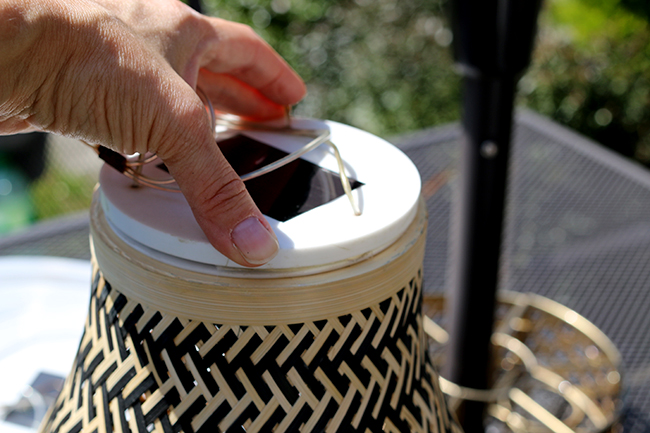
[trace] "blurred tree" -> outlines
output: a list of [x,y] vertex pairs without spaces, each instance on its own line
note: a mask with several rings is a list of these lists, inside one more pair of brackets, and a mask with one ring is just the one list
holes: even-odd
[[648,22],[650,3],[632,0],[550,0],[543,16],[540,35],[533,65],[520,84],[523,95],[522,101],[533,109],[583,133],[617,152],[650,165],[650,26]]
[[[309,95],[296,109],[296,114],[337,120],[360,127],[380,135],[396,134],[459,119],[460,95],[459,77],[455,74],[449,46],[453,37],[446,23],[445,0],[203,0],[205,13],[249,24],[277,49],[303,77],[308,85]],[[650,164],[650,3],[645,0],[548,0],[541,18],[539,37],[532,65],[520,84],[521,95],[519,102],[568,126],[625,155]]]
[[331,119],[354,125],[381,135],[398,133],[456,120],[459,116],[459,79],[453,71],[449,46],[453,37],[444,20],[443,0],[422,1],[417,0],[204,0],[208,14],[249,24],[269,42],[298,72],[306,80],[309,95],[296,109],[296,114]]

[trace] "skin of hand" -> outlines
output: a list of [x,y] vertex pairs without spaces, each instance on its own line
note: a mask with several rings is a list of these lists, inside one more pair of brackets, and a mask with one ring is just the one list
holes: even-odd
[[244,185],[222,155],[215,143],[204,106],[194,90],[198,84],[207,95],[216,109],[253,119],[263,120],[284,116],[284,106],[296,103],[306,95],[304,83],[273,49],[247,26],[201,15],[176,0],[0,0],[0,135],[38,130],[46,131],[106,146],[126,154],[154,152],[163,160],[177,181],[199,224],[214,247],[235,262],[245,266],[258,266],[269,261],[278,252],[278,242],[269,225],[248,194]]

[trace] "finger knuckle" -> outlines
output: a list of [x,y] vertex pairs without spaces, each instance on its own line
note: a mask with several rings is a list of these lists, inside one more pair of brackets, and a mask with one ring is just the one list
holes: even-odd
[[217,179],[209,184],[206,187],[199,196],[201,207],[211,215],[225,214],[241,207],[242,202],[246,200],[247,194],[247,190],[242,180],[235,175],[227,179]]

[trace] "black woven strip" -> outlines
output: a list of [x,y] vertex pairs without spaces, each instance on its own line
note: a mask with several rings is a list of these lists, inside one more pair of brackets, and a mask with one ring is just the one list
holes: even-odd
[[282,422],[286,414],[282,407],[278,407],[273,413],[269,420],[264,424],[260,430],[262,432],[271,432],[274,430],[275,426]]
[[68,431],[67,433],[78,433],[82,431],[83,426],[82,421],[79,421],[76,425],[69,430]]
[[105,426],[105,432],[112,432],[113,430],[112,422],[112,418],[109,406],[109,401],[107,389],[105,383],[101,388],[103,399],[103,414]]
[[[409,425],[405,420],[398,418],[391,418],[394,424],[400,432],[406,432],[410,431],[410,429]],[[447,431],[447,429],[442,429],[444,430],[439,430],[442,431]]]
[[[110,283],[108,281],[104,280],[105,288],[106,288],[110,291],[108,292],[112,291],[112,287]],[[118,308],[118,312],[122,310],[120,309],[123,307],[119,307],[121,308]],[[97,273],[101,275],[101,273],[99,272]],[[124,296],[122,295],[120,294],[120,296]]]
[[160,312],[156,312],[152,317],[145,325],[142,332],[148,334],[150,334],[150,332],[159,323],[162,319],[162,315]]
[[78,366],[82,366],[85,359],[88,354],[92,348],[92,341],[90,341],[84,348],[84,349],[79,352],[76,358],[76,363]]
[[381,311],[385,314],[387,314],[393,299],[389,298],[383,301],[384,302],[379,303],[379,307]]
[[217,359],[216,366],[219,370],[226,381],[229,387],[238,399],[240,399],[245,395],[246,391],[244,387],[237,378],[236,375],[237,365],[233,363],[228,363],[224,357],[222,357]]
[[317,353],[311,362],[308,366],[309,371],[314,374],[318,367],[326,361],[327,355],[329,351],[334,345],[340,337],[334,329],[327,338],[323,345],[319,349]]
[[346,327],[352,318],[352,315],[343,315],[345,316],[340,316],[337,318],[340,323],[345,327]]
[[189,355],[197,368],[198,371],[201,378],[212,395],[214,395],[219,391],[219,387],[212,375],[208,370],[212,365],[206,361],[204,357],[203,359],[197,351],[191,351]]
[[[348,431],[352,432],[355,431],[351,425],[353,418],[356,414],[361,403],[362,396],[357,392],[354,397],[348,411],[347,412],[341,423],[341,428],[338,429],[344,431]],[[384,410],[382,416],[386,416],[388,411],[389,410]],[[399,430],[402,432],[407,432],[410,430]],[[361,431],[365,431],[365,427],[364,429]]]
[[93,399],[94,391],[92,383],[88,381],[87,380],[86,385],[88,388],[87,397],[86,408],[88,412],[88,419],[92,421],[95,417],[95,407],[93,403]]
[[[393,337],[390,337],[390,334],[387,330],[387,334],[384,339],[387,341],[382,341],[379,349],[383,351],[385,348],[389,350],[395,359],[401,360],[402,353],[396,343],[401,340],[407,348],[410,348],[411,342],[411,336],[407,332],[407,326],[402,326],[404,327],[399,327]],[[389,325],[389,331],[392,326],[392,322],[390,327]],[[397,317],[394,318],[397,320]]]
[[323,362],[320,367],[330,381],[336,388],[341,395],[345,395],[349,387],[349,379],[343,375],[338,372],[338,365],[328,362]]
[[254,335],[248,342],[230,362],[235,368],[242,368],[246,371],[254,368],[251,359],[252,355],[262,342],[258,335]]
[[[80,380],[77,386],[80,387],[77,389],[79,389],[76,408],[78,409],[78,410],[82,408],[83,404],[83,396],[82,389],[84,385],[84,381]],[[77,368],[80,369],[82,374],[81,375],[83,378],[83,362],[80,367]]]
[[126,332],[122,330],[122,328],[118,326],[114,326],[113,329],[116,334],[116,339],[120,356],[121,361],[125,361],[128,356],[129,356],[129,352],[126,347],[124,343],[126,336]]
[[[90,302],[88,306],[87,314],[88,328],[92,329],[94,325],[93,324],[94,316],[94,312],[92,309],[92,302]],[[91,300],[93,295],[95,295],[94,291],[91,295]]]
[[126,399],[125,400],[125,405],[131,406],[134,412],[134,416],[138,430],[138,433],[148,433],[147,426],[144,421],[144,418],[141,406],[139,400],[135,402],[131,405],[127,404]]
[[[125,416],[126,406],[124,405],[124,401],[121,397],[117,397],[118,405],[118,415],[120,420],[120,424],[122,431],[126,433],[131,431],[128,425],[128,423]],[[110,392],[109,391],[109,399],[111,400],[114,398],[110,397]]]
[[338,404],[334,400],[330,400],[323,414],[319,420],[314,427],[313,432],[324,432],[327,425],[334,416],[338,408]]
[[122,329],[129,333],[133,335],[137,335],[136,324],[144,313],[143,307],[139,303],[123,322]]
[[383,345],[379,345],[377,349],[372,348],[372,353],[369,349],[366,353],[376,369],[378,370],[380,374],[384,377],[388,374],[389,365],[387,361],[382,358]]
[[[166,412],[169,407],[169,404],[164,397],[144,416],[144,422],[147,426],[152,423],[157,419],[161,418]],[[170,430],[171,428],[171,424],[169,424]]]
[[103,311],[101,307],[100,306],[96,304],[96,307],[94,312],[96,327],[97,333],[97,337],[100,338],[102,337],[102,328],[100,325],[100,315],[101,315]]
[[320,330],[322,331],[325,326],[328,322],[328,320],[322,320],[314,322],[313,322],[316,327]]
[[153,374],[150,374],[147,378],[142,381],[129,395],[124,397],[124,403],[127,407],[135,404],[139,400],[141,395],[148,391],[154,391],[158,388]]
[[263,378],[263,374],[268,370],[258,363],[255,367],[249,357],[240,367],[241,368],[254,389],[261,399],[266,403],[273,397],[273,393],[266,382]]
[[350,349],[351,347],[362,332],[358,324],[355,324],[352,331],[349,335],[345,342],[340,349],[335,357],[331,362],[336,365],[340,365],[344,361],[346,357],[350,356]]
[[181,401],[180,394],[179,394],[177,389],[173,387],[173,389],[166,393],[164,399],[170,404],[168,405],[177,406]]
[[150,332],[162,319],[160,312],[156,312],[151,318],[142,328],[142,332],[138,333],[135,325],[142,316],[143,310],[139,304],[134,310],[125,323],[123,329],[129,332],[134,346],[133,348],[137,355],[141,366],[143,367],[149,364],[149,358],[145,350],[143,342],[146,341],[149,347],[154,346],[152,337]]
[[217,358],[221,358],[223,354],[227,353],[233,345],[237,342],[238,338],[236,334],[231,330],[230,330],[208,353],[208,358],[211,358],[214,362]]
[[[166,346],[169,354],[174,353],[177,358],[179,354],[188,354],[192,359],[203,381],[206,385],[212,395],[216,394],[219,388],[216,382],[208,370],[212,364],[207,359],[200,356],[196,348],[202,343],[208,340],[211,335],[204,324],[200,324],[177,346],[170,340]],[[194,378],[190,372],[184,372],[179,376],[187,391],[189,391],[193,385]],[[166,366],[159,365],[158,368],[166,374]],[[155,351],[160,350],[160,346],[156,346]],[[175,364],[177,372],[180,364]],[[156,356],[152,352],[152,357],[156,360]],[[185,366],[182,370],[188,370]]]
[[309,348],[313,343],[314,337],[310,330],[307,334],[287,358],[284,362],[280,367],[281,371],[285,374],[294,366],[297,364],[305,364],[301,357],[303,352],[309,349]]
[[164,433],[174,433],[174,430],[168,417],[166,413],[163,413],[160,418],[160,422],[162,426],[163,430]]
[[[182,360],[182,357],[186,355],[185,351],[178,350],[174,345],[168,345],[167,352],[172,364],[172,367],[177,375],[185,392],[189,393],[195,385],[194,384],[194,379],[190,371],[189,372]],[[158,356],[153,354],[152,354],[152,356]]]
[[97,367],[104,359],[104,355],[103,351],[102,351],[97,354],[97,355],[91,362],[88,367],[83,373],[81,377],[81,381],[86,381],[94,372]]
[[289,343],[288,339],[283,335],[281,335],[273,346],[267,351],[259,362],[263,367],[268,369],[271,364],[275,365],[277,367],[276,359]]
[[65,416],[64,416],[56,427],[53,431],[54,433],[58,433],[60,430],[61,426],[65,424],[70,418],[71,416],[71,412],[68,411]]
[[[372,339],[379,328],[380,324],[376,319],[371,327],[370,331],[360,345],[355,354],[351,354],[346,360],[348,364],[362,381],[366,384],[366,380],[370,381],[370,372],[363,367],[362,362],[364,357],[368,357],[372,362],[376,361],[381,365],[384,361],[381,357],[385,344],[381,343],[376,350],[372,345]],[[410,343],[406,346],[410,348]]]
[[91,295],[96,293],[97,289],[99,285],[99,282],[102,277],[101,278],[101,273],[97,272],[92,276],[91,287]]
[[[192,419],[205,407],[206,403],[205,397],[201,396],[194,402],[190,406],[183,414],[178,420],[177,423],[181,426],[184,433],[190,433],[194,432],[191,423]],[[219,431],[217,430],[213,430],[214,432]]]
[[280,368],[278,367],[276,363],[267,366],[268,371],[278,387],[283,394],[286,400],[292,405],[296,402],[299,397],[299,393],[289,382],[286,378],[285,374],[281,372]]
[[[136,374],[135,368],[132,368],[123,376],[119,380],[108,393],[109,397],[109,400],[113,400],[129,382]],[[122,400],[121,398],[120,396],[120,400]]]
[[256,419],[260,412],[256,407],[254,403],[250,403],[246,409],[242,413],[235,421],[226,431],[228,433],[246,433],[242,426],[246,423],[247,420],[252,420]]
[[[121,311],[124,307],[128,301],[126,297],[122,294],[119,294],[115,300],[114,299],[113,305],[108,314],[111,323],[117,320],[117,316]],[[105,285],[110,285],[106,280]]]
[[265,364],[259,363],[256,366],[251,359],[252,355],[259,347],[262,341],[256,334],[248,342],[235,358],[229,363],[237,368],[241,368],[244,373],[255,389],[258,394],[265,402],[270,400],[273,394],[268,386],[262,376],[267,369]]
[[[97,309],[102,309],[105,307],[106,299],[107,299],[109,295],[111,290],[111,286],[107,284],[105,284],[100,295],[98,296],[97,301]],[[93,293],[97,290],[93,289]]]
[[[228,414],[232,408],[226,401],[218,407],[206,421],[198,430],[197,433],[205,433],[220,432],[219,424]],[[263,432],[268,431],[270,432],[272,430],[260,430]]]
[[172,427],[174,433],[178,433],[181,432],[182,428],[183,428],[181,424],[179,423],[175,423],[177,424],[173,424]]
[[293,366],[312,393],[318,400],[322,399],[325,392],[324,388],[320,381],[316,378],[301,359],[300,362],[298,362]]
[[314,411],[307,405],[304,405],[301,409],[297,415],[293,420],[287,429],[287,431],[293,432],[297,432],[300,430],[300,426],[308,421]]
[[145,345],[148,341],[148,346],[150,347],[153,340],[150,333],[147,330],[151,328],[144,327],[142,334],[131,334],[133,345],[132,350],[133,348],[135,352],[140,366],[143,367],[147,366],[149,363],[149,357],[146,352]]
[[183,352],[190,353],[196,351],[195,347],[199,345],[199,343],[207,341],[211,336],[210,332],[206,328],[204,323],[200,324],[176,346],[178,351]]
[[112,324],[109,319],[108,314],[106,314],[105,310],[102,310],[104,315],[105,325],[106,338],[109,348],[109,352],[113,352],[114,348],[113,341],[113,337],[111,333]]
[[[361,333],[361,330],[358,325],[355,325],[354,329],[337,355],[332,362],[333,366],[338,366],[345,362],[366,387],[370,380],[370,372],[365,369],[362,365],[361,362],[364,356],[367,355],[372,359],[376,357],[366,353],[358,352],[356,354],[352,354],[350,350],[351,346],[354,344]],[[378,352],[379,358],[381,355],[381,350],[383,349],[380,345]]]
[[163,349],[168,347],[171,348],[175,346],[173,342],[177,335],[183,330],[183,326],[178,319],[175,319],[167,329],[160,335],[158,339],[152,341],[151,345],[149,347],[151,354],[151,360],[156,371],[159,377],[163,378],[167,376],[167,367],[161,355]]
[[176,317],[171,324],[166,328],[154,342],[156,344],[152,348],[152,350],[160,351],[168,344],[173,344],[173,341],[177,336],[184,328],[180,321]]

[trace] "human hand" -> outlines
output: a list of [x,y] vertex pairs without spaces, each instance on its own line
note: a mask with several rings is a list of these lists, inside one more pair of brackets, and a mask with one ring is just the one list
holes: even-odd
[[0,0],[0,134],[43,130],[110,147],[125,154],[155,152],[166,164],[187,199],[199,224],[214,247],[234,261],[245,266],[258,266],[270,260],[278,250],[277,241],[269,225],[248,194],[244,185],[216,147],[204,107],[194,90],[198,84],[211,100],[216,109],[255,119],[268,119],[284,115],[284,106],[297,103],[306,94],[303,82],[277,54],[247,26],[200,15],[176,0]]

